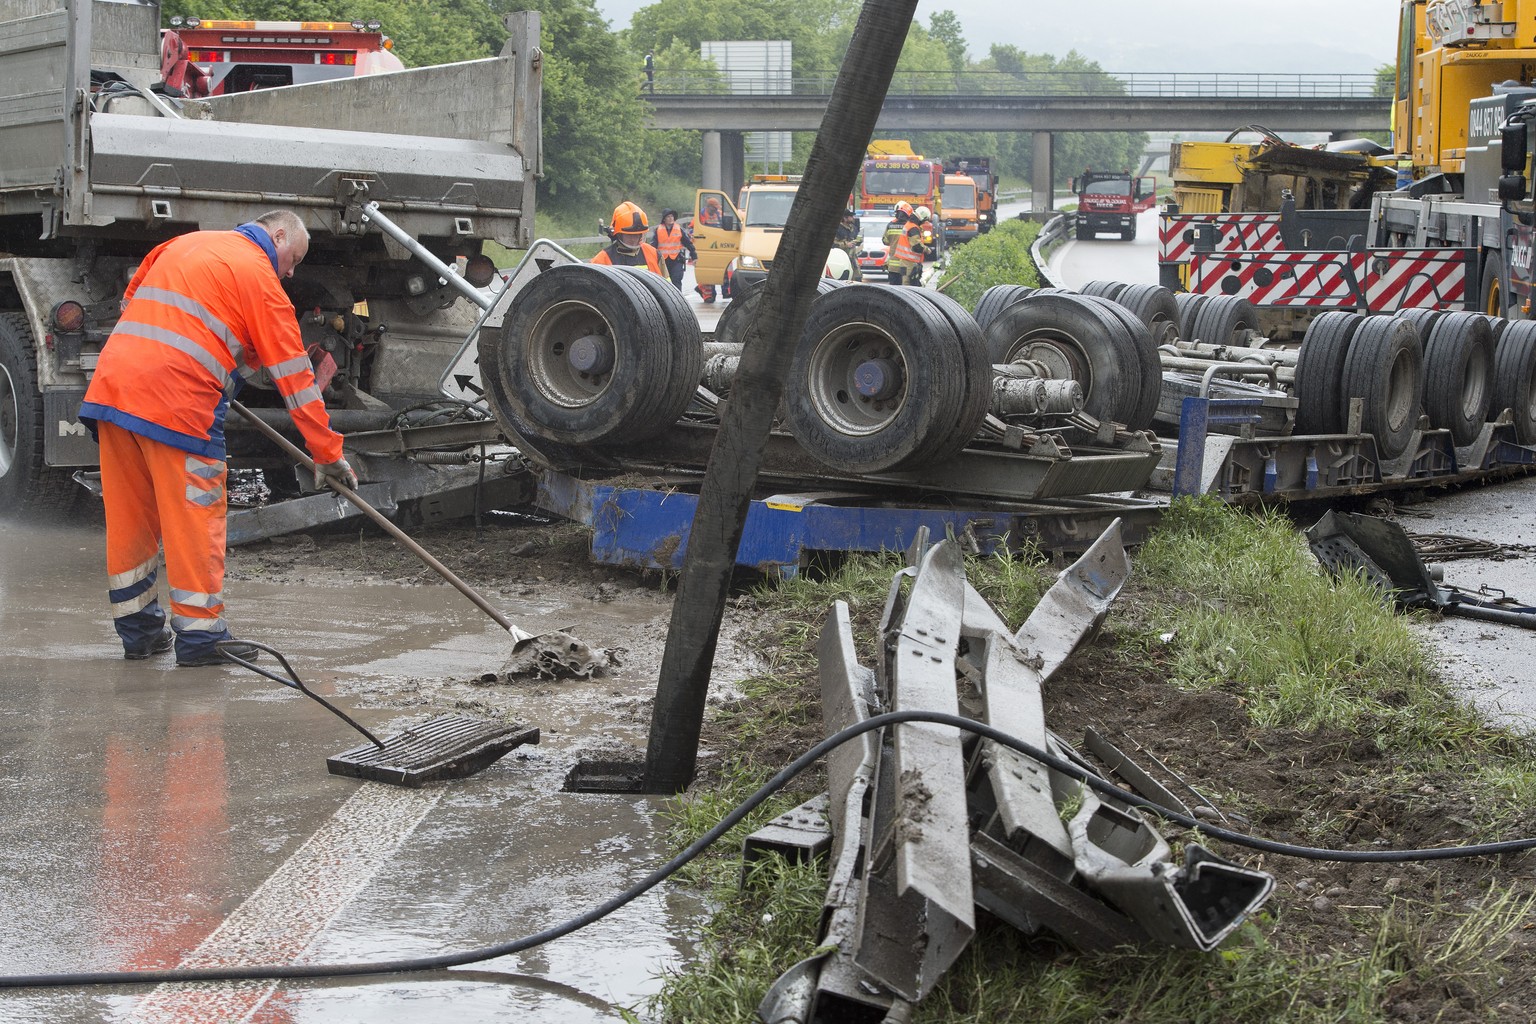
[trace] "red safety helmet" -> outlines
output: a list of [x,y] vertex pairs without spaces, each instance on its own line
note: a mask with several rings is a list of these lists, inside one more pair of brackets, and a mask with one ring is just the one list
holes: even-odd
[[906,201],[898,201],[894,209],[896,213],[903,213],[909,216],[913,215],[913,207]]

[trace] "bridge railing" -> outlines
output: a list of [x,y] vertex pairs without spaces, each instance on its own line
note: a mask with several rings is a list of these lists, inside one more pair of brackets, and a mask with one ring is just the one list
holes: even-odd
[[[1377,77],[1373,74],[1196,73],[1192,72],[1147,73],[1075,72],[1065,71],[1019,73],[978,71],[974,72],[897,72],[887,95],[1003,95],[1010,96],[1119,95],[1148,97],[1369,98],[1377,95]],[[837,71],[801,73],[787,80],[734,72],[729,75],[670,75],[659,72],[645,90],[660,95],[730,94],[743,95],[830,95]]]

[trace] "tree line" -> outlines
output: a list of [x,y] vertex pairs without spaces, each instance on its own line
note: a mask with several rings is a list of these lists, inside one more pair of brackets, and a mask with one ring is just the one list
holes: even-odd
[[[641,95],[644,54],[652,54],[657,76],[719,77],[716,68],[699,55],[705,40],[790,40],[794,75],[831,71],[840,65],[861,6],[858,0],[659,0],[637,11],[628,27],[613,29],[589,0],[163,0],[163,15],[280,20],[378,20],[407,67],[474,59],[498,53],[505,37],[500,15],[536,4],[542,19],[545,175],[538,198],[551,211],[574,213],[600,207],[637,192],[653,193],[666,181],[698,182],[703,157],[700,132],[646,129],[647,110]],[[1073,87],[1113,96],[1124,88],[1090,59],[1073,51],[1060,58],[994,43],[983,56],[974,55],[954,12],[943,10],[912,24],[897,72],[999,73],[1017,78],[1020,90],[1053,91],[1069,71]],[[928,156],[987,155],[1004,176],[1027,180],[1032,162],[1031,135],[1017,132],[919,132],[910,135],[914,148]],[[1055,161],[1062,178],[1088,167],[1135,168],[1146,142],[1143,133],[1056,133]],[[799,170],[810,150],[811,133],[796,133],[791,172]]]

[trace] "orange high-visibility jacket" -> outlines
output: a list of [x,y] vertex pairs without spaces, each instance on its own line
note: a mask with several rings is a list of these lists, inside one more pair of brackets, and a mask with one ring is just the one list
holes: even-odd
[[617,242],[599,251],[590,262],[594,264],[622,266],[644,266],[650,271],[658,275],[665,276],[660,264],[660,258],[656,249],[648,243],[641,242],[638,252],[625,253]]
[[667,224],[659,224],[656,230],[657,244],[656,248],[660,257],[664,260],[674,260],[680,258],[685,247],[692,249],[686,238],[682,225],[674,222],[669,231]]
[[332,430],[300,334],[295,312],[277,277],[276,253],[265,230],[254,223],[229,231],[201,231],[179,236],[156,247],[143,261],[125,293],[126,307],[103,349],[81,408],[81,418],[94,428],[94,421],[105,421],[179,449],[225,461],[223,426],[228,404],[243,383],[265,367],[316,462],[333,462],[342,457],[342,438]]

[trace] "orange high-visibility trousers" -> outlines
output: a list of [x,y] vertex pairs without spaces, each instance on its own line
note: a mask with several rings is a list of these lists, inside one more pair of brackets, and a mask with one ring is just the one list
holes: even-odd
[[155,441],[104,421],[98,427],[107,539],[107,564],[114,625],[126,648],[142,647],[161,630],[165,618],[157,600],[156,573],[159,549],[163,545],[178,660],[210,653],[214,643],[230,637],[223,615],[223,584],[226,543],[226,464]]

